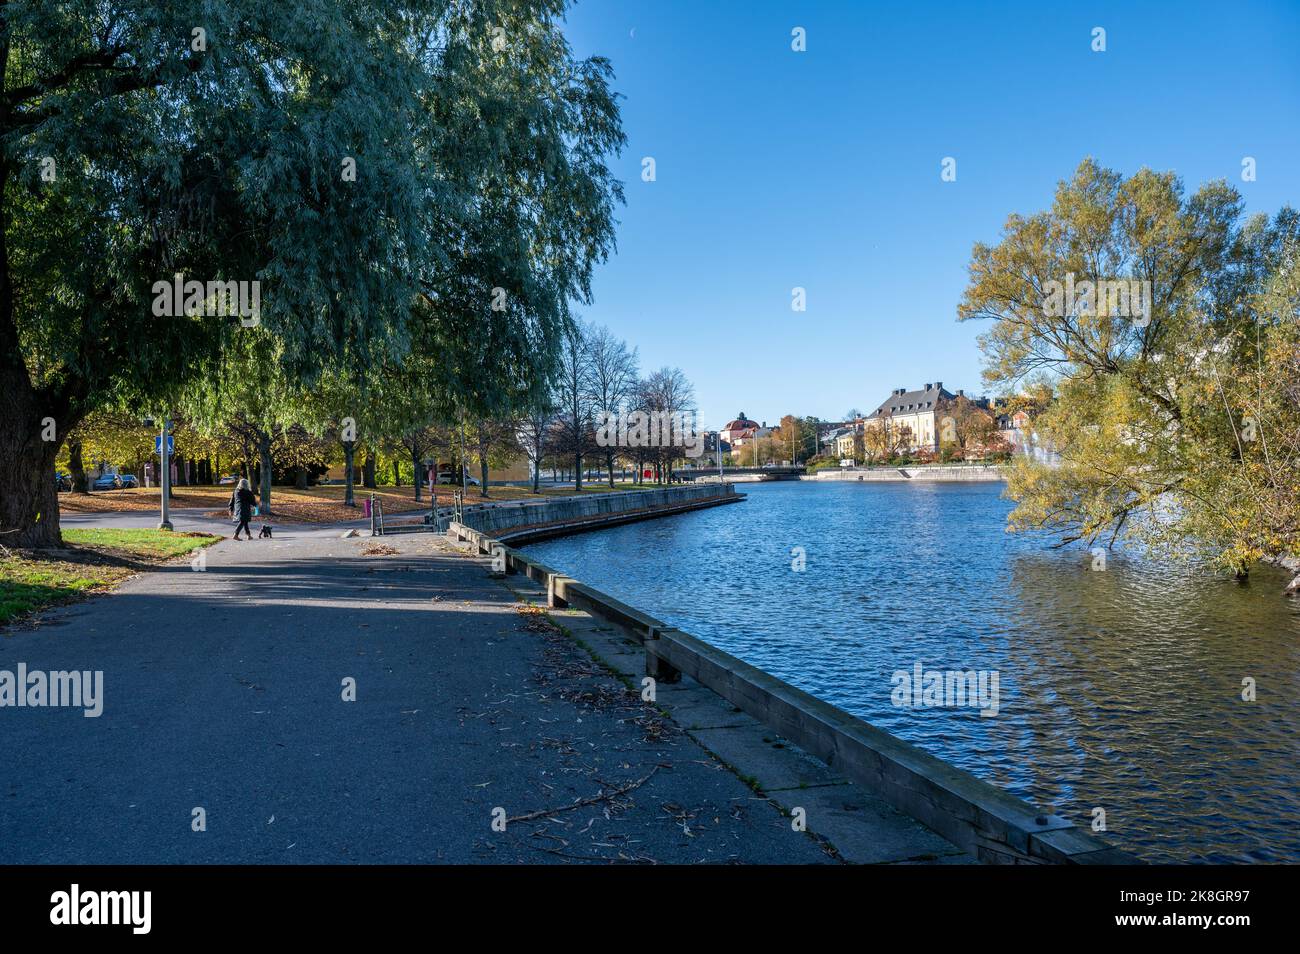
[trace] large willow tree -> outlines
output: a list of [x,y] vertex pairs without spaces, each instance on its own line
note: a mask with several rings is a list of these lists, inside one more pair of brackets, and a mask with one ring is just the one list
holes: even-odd
[[[980,340],[986,357],[985,379],[1011,394],[1033,383],[1056,394],[1033,424],[1040,437],[1051,442],[1062,458],[1059,468],[1022,460],[1012,470],[1007,492],[1018,503],[1010,518],[1012,529],[1047,528],[1067,541],[1105,542],[1130,533],[1171,556],[1193,555],[1243,574],[1252,561],[1300,554],[1300,494],[1295,476],[1300,460],[1300,394],[1294,382],[1300,364],[1296,270],[1300,221],[1289,207],[1272,217],[1243,215],[1240,195],[1223,181],[1206,184],[1189,197],[1175,175],[1143,169],[1128,178],[1085,160],[1070,179],[1059,184],[1051,209],[1031,216],[1012,215],[998,245],[975,245],[960,316],[992,321]],[[1136,281],[1150,301],[1141,307],[1116,295],[1062,295],[1061,286]]]
[[213,386],[235,335],[249,333],[237,317],[154,317],[152,285],[181,272],[187,280],[261,282],[259,333],[275,336],[277,358],[296,385],[309,389],[324,370],[364,378],[420,346],[439,359],[442,389],[468,405],[493,405],[532,393],[551,371],[571,300],[589,299],[591,269],[613,246],[613,207],[621,195],[604,162],[624,141],[605,60],[574,60],[558,26],[565,0],[276,0],[114,0],[31,0],[0,5],[0,400],[0,538],[10,545],[47,546],[60,540],[52,467],[63,437],[93,409],[126,403],[152,412],[201,382]]

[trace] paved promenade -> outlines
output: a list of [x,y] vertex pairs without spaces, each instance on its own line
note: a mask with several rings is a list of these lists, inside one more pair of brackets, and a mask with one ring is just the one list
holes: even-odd
[[[921,827],[830,778],[811,778],[808,828],[830,832],[852,825],[841,852],[820,836],[793,830],[780,799],[755,790],[764,771],[790,772],[768,758],[751,771],[740,737],[717,736],[734,772],[697,742],[711,727],[673,721],[638,697],[579,646],[609,635],[583,614],[563,613],[561,633],[524,601],[536,595],[488,578],[482,565],[430,534],[341,539],[339,529],[283,528],[273,541],[225,541],[208,550],[203,573],[183,563],[133,579],[114,593],[48,613],[38,623],[0,631],[0,670],[103,670],[103,715],[86,719],[79,709],[0,708],[0,863],[293,863],[482,862],[836,863],[843,860],[959,861],[954,848]],[[706,690],[684,686],[664,693],[703,712]],[[192,831],[196,807],[203,810],[207,831]],[[495,808],[507,819],[505,832],[492,830]],[[344,680],[355,680],[355,701],[344,701]],[[809,779],[794,778],[790,789],[809,788]]]

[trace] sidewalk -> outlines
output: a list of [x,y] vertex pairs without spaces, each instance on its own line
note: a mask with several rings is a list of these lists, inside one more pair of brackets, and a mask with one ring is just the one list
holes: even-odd
[[[432,535],[342,539],[333,534],[282,532],[272,541],[224,542],[207,551],[207,571],[194,573],[186,563],[134,579],[112,594],[46,614],[39,626],[8,630],[0,640],[0,670],[104,670],[103,716],[85,719],[79,709],[0,708],[0,863],[564,862],[570,860],[676,862],[829,862],[834,857],[702,749],[596,666],[584,652],[534,614],[519,613],[513,594]],[[504,834],[490,828],[495,807],[511,819]],[[357,702],[341,701],[342,681],[355,678]],[[206,832],[191,831],[194,808],[206,812]],[[374,543],[398,549],[401,555],[363,555]]]

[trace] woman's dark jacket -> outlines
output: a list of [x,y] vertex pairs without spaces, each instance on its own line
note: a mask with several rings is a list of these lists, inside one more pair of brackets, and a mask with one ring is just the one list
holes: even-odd
[[228,508],[235,522],[246,522],[252,519],[254,506],[256,499],[253,493],[247,489],[238,489],[232,495]]

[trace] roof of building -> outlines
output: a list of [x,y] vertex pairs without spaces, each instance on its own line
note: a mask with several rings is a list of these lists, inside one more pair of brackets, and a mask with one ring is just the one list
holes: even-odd
[[747,419],[743,411],[738,414],[737,419],[731,421],[722,428],[723,431],[737,431],[753,427],[756,428],[760,426],[758,422]]
[[933,384],[927,384],[924,389],[909,391],[900,388],[895,390],[867,419],[876,419],[893,415],[932,410],[941,402],[954,400],[956,396],[944,389],[941,381]]

